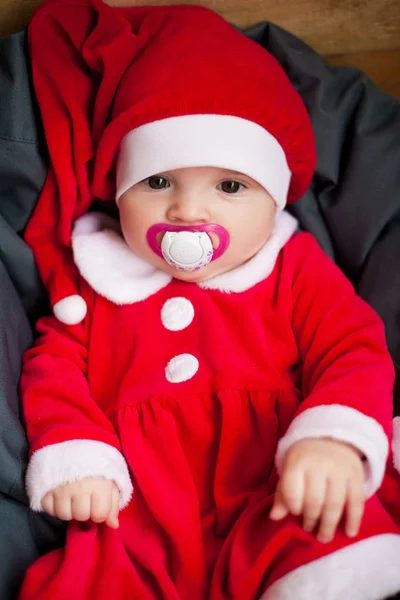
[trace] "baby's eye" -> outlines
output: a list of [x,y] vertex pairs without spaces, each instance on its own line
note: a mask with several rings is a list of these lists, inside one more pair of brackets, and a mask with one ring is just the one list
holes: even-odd
[[148,179],[143,180],[143,183],[152,189],[157,190],[165,189],[166,188],[170,186],[169,181],[165,177],[159,176],[155,175],[157,176],[153,176],[146,178]]
[[226,180],[219,184],[218,188],[222,190],[224,192],[228,194],[234,194],[240,191],[246,187],[241,183],[235,180]]

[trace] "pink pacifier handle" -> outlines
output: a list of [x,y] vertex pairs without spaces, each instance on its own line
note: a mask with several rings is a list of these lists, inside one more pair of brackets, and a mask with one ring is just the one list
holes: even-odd
[[151,226],[147,233],[147,241],[152,250],[158,255],[163,258],[160,246],[157,243],[157,235],[161,232],[178,232],[183,231],[196,232],[215,233],[219,239],[219,246],[214,252],[211,262],[217,259],[225,252],[229,245],[230,241],[230,237],[228,231],[222,226],[215,224],[210,224],[195,226],[177,226],[161,223]]

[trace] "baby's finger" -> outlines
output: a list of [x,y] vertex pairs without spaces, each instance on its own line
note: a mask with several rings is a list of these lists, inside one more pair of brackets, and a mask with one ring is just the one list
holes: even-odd
[[78,521],[82,522],[86,521],[90,519],[90,494],[79,494],[72,496],[71,501],[71,510],[72,518]]
[[304,493],[304,472],[298,468],[288,468],[283,471],[279,484],[280,484],[280,491],[282,499],[289,512],[294,515],[300,515],[303,509]]
[[303,511],[303,527],[305,531],[312,531],[315,527],[320,517],[326,494],[326,480],[325,476],[317,472],[310,472],[306,474],[305,489]]
[[284,503],[280,490],[279,483],[276,490],[274,499],[274,503],[270,512],[270,518],[277,521],[285,518],[288,514],[288,510]]
[[55,516],[60,519],[68,521],[72,520],[71,496],[69,494],[61,493],[54,493],[54,508]]
[[119,527],[119,521],[118,517],[119,511],[119,506],[120,494],[119,490],[115,484],[112,490],[112,505],[110,513],[105,523],[110,527],[116,529]]
[[53,494],[52,492],[48,492],[43,498],[41,502],[43,510],[48,514],[53,517],[55,516],[54,507],[54,499]]
[[355,537],[359,532],[360,527],[364,511],[365,497],[363,486],[362,478],[359,480],[352,480],[349,485],[347,496],[347,513],[345,530],[347,535],[350,537]]
[[105,522],[112,510],[112,487],[109,486],[104,490],[93,492],[91,496],[91,512],[90,517],[94,522],[99,523]]
[[331,479],[327,482],[326,496],[323,508],[322,508],[319,531],[317,537],[318,541],[325,543],[330,542],[333,538],[344,511],[347,489],[347,482],[343,479],[340,478],[335,481]]

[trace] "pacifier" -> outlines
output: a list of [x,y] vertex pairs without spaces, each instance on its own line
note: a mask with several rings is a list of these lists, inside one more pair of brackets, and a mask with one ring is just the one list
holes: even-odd
[[[189,272],[198,270],[206,266],[224,253],[229,245],[230,237],[228,231],[220,225],[212,224],[197,226],[175,226],[167,224],[156,224],[149,229],[147,235],[148,242],[153,251],[160,256],[171,266],[179,270]],[[218,247],[214,250],[212,241],[208,233],[215,233],[219,241]],[[164,234],[161,243],[161,248],[157,242],[157,237],[160,232]]]
[[205,266],[211,261],[213,254],[213,247],[210,237],[204,232],[195,232],[184,230],[186,231],[174,232],[167,231],[164,236],[162,241],[161,248],[162,254],[167,263],[180,270],[187,271],[192,271],[197,270]]

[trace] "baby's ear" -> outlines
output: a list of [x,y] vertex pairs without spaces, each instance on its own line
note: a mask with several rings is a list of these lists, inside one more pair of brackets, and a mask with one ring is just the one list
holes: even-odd
[[393,438],[392,442],[393,464],[396,469],[400,474],[400,417],[395,417],[393,420]]

